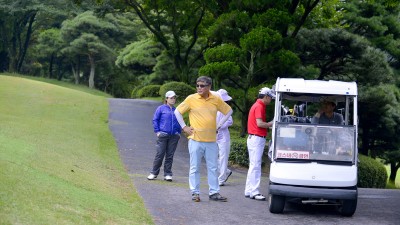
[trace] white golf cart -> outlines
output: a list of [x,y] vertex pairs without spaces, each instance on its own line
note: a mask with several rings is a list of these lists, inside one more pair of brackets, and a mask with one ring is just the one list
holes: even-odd
[[[356,210],[358,193],[357,188],[357,133],[357,86],[355,82],[308,80],[293,78],[278,78],[275,85],[276,95],[274,124],[272,132],[272,141],[269,152],[271,161],[269,181],[269,210],[273,213],[283,213],[286,201],[293,201],[305,204],[324,204],[337,205],[339,212],[344,216],[352,216]],[[313,117],[318,110],[319,104],[323,101],[335,102],[336,106],[335,111],[343,115],[343,124],[323,124],[313,121]],[[288,106],[294,106],[291,111]]]

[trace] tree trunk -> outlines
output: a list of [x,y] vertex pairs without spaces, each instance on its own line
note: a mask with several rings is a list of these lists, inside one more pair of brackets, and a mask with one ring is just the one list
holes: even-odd
[[364,155],[368,156],[369,144],[369,128],[367,127],[362,127],[362,131],[361,140],[362,140],[361,147],[359,150],[359,154],[360,153]]
[[94,81],[95,71],[95,62],[93,56],[89,54],[90,71],[89,80],[89,88],[94,89],[95,87]]
[[9,67],[9,72],[14,73],[18,72],[17,71],[17,57],[18,59],[17,52],[17,38],[18,36],[17,25],[16,21],[14,21],[12,38],[11,39],[11,47],[9,50],[9,64],[8,69]]
[[75,80],[75,84],[79,84],[79,71],[75,70],[74,64],[72,63],[71,62],[71,67],[73,75]]
[[64,69],[62,72],[61,69],[62,63],[64,58],[63,57],[61,58],[56,59],[57,63],[57,80],[61,81],[62,80]]
[[35,18],[37,14],[36,12],[33,12],[29,19],[28,29],[26,33],[24,44],[20,49],[21,49],[20,56],[18,60],[17,69],[18,72],[20,72],[23,63],[29,46],[30,40],[32,33],[32,26],[35,20]]
[[390,165],[390,172],[389,181],[393,183],[395,183],[397,171],[399,169],[400,165],[400,164],[399,162],[396,166],[396,162],[391,162]]
[[51,78],[53,78],[53,71],[54,57],[54,53],[52,53],[50,58],[49,71],[48,77]]

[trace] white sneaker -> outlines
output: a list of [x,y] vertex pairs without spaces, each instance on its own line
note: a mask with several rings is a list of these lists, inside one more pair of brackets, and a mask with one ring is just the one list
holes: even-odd
[[158,176],[153,174],[149,173],[151,174],[146,178],[149,180],[153,180]]
[[265,201],[266,200],[265,196],[264,196],[261,194],[257,194],[249,198],[260,201]]
[[166,176],[165,176],[164,180],[168,181],[172,181],[172,176],[168,175]]

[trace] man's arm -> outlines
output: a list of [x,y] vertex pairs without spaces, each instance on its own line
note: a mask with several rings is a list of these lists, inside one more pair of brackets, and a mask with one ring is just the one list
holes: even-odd
[[182,114],[177,110],[175,110],[174,113],[177,120],[181,127],[182,128],[184,128],[186,126],[186,122],[185,124]]
[[221,119],[217,125],[217,130],[228,120],[231,115],[232,115],[233,111],[231,108],[230,111],[221,118]]
[[263,119],[259,118],[256,118],[256,122],[258,127],[263,128],[267,128],[272,127],[273,123],[271,122],[265,122],[261,120]]
[[183,131],[189,135],[192,135],[193,133],[193,128],[187,126],[185,122],[184,121],[182,114],[177,110],[175,110],[174,113],[178,122],[180,125]]

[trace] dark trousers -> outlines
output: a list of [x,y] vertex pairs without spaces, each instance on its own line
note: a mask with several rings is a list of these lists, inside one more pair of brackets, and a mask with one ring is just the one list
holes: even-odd
[[173,158],[179,139],[180,139],[180,135],[178,134],[170,135],[163,133],[161,133],[158,138],[157,140],[156,151],[156,155],[153,164],[153,168],[151,172],[152,174],[157,175],[159,174],[160,170],[164,157],[165,157],[164,168],[164,176],[168,176],[166,175],[173,176],[172,169]]

